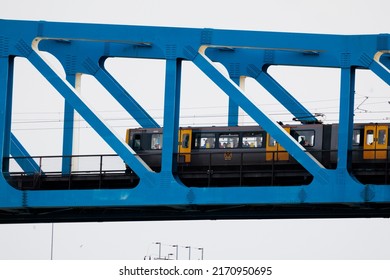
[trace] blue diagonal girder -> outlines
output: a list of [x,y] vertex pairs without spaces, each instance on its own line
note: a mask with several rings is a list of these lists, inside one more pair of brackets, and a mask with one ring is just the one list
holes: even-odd
[[388,68],[383,67],[378,61],[373,61],[370,65],[369,67],[371,71],[372,71],[379,77],[384,81],[390,86],[390,69]]
[[41,170],[38,164],[31,157],[28,152],[13,133],[11,133],[11,154],[15,159],[15,160],[23,170],[26,174],[32,174],[41,172]]
[[390,52],[385,52],[384,54],[383,52],[379,59],[379,62],[389,69],[390,71]]
[[153,173],[150,169],[134,152],[128,145],[120,140],[103,122],[78,96],[75,92],[73,87],[72,87],[57,75],[34,50],[32,51],[27,58],[46,78],[51,83],[73,108],[75,108],[78,112],[95,130],[126,163],[133,168],[133,169],[142,179],[146,177],[150,182],[153,186],[154,182],[151,178]]
[[297,118],[297,120],[303,123],[311,123],[319,121],[300,103],[284,88],[265,71],[261,71],[255,79],[283,105]]
[[305,152],[305,149],[300,145],[278,124],[270,119],[252,103],[247,99],[241,90],[237,85],[227,78],[215,67],[213,65],[211,61],[201,53],[197,54],[193,60],[194,64],[208,76],[238,105],[270,134],[296,159],[314,176],[323,176],[325,173],[324,167],[310,154]]
[[67,75],[73,75],[80,73],[93,75],[107,90],[139,124],[141,127],[150,128],[159,127],[158,123],[140,106],[137,102],[104,67],[105,58],[112,47],[117,55],[123,55],[123,44],[106,44],[102,42],[69,41],[49,40],[42,40],[38,46],[40,50],[49,52],[55,56],[60,61],[64,68]]

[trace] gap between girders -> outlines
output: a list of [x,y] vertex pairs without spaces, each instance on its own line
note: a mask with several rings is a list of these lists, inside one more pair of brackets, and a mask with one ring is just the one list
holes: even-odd
[[[241,89],[232,81],[226,77],[213,65],[211,60],[205,55],[206,46],[202,46],[192,60],[195,65],[203,72],[217,85],[239,106],[260,125],[260,122],[266,123],[261,126],[268,130],[277,130],[273,136],[301,165],[315,177],[327,181],[326,168],[310,154],[301,146],[281,127],[255,106],[253,104],[249,99],[247,99]],[[229,87],[229,90],[225,90],[225,87]]]
[[[154,173],[144,161],[138,157],[129,145],[128,145],[109,128],[101,118],[97,115],[82,101],[68,81],[63,79],[55,73],[55,72],[40,54],[38,48],[39,40],[34,40],[32,46],[32,51],[27,58],[41,74],[45,73],[49,75],[43,75],[48,81],[65,99],[94,129],[105,141],[127,164],[133,168],[133,169],[141,179],[146,179],[152,181],[149,183],[153,184],[153,181],[151,177]],[[101,135],[108,135],[109,140]],[[135,163],[127,162],[129,159]],[[117,142],[115,143],[111,143],[112,140]]]

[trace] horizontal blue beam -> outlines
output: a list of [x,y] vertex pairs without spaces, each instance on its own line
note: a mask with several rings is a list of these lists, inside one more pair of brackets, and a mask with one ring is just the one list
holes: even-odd
[[[65,43],[73,40],[77,41],[109,43],[121,45],[124,52],[129,51],[135,47],[149,47],[155,59],[159,53],[160,58],[166,58],[167,54],[166,46],[176,46],[176,56],[182,58],[188,58],[187,46],[195,47],[206,46],[224,48],[248,48],[264,50],[292,51],[307,54],[317,53],[334,55],[338,59],[338,54],[345,52],[356,54],[351,57],[353,64],[360,65],[359,60],[362,53],[366,53],[373,58],[378,48],[388,48],[389,34],[375,35],[338,35],[273,32],[208,29],[137,26],[68,23],[48,22],[1,20],[0,25],[3,36],[11,38],[15,37],[11,30],[19,30],[18,36],[22,36],[24,41],[31,42],[37,37],[42,38],[57,39]],[[19,55],[19,50],[11,48],[9,52]]]

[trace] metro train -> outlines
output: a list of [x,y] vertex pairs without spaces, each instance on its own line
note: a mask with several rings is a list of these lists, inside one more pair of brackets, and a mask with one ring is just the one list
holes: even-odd
[[[227,126],[225,127],[188,127],[179,129],[178,148],[178,153],[175,157],[176,168],[175,173],[185,185],[202,187],[209,186],[239,186],[302,185],[309,184],[313,176],[308,172],[269,134],[259,126]],[[364,184],[387,184],[389,172],[388,145],[388,136],[389,124],[362,124],[354,124],[352,139],[353,146],[351,154],[352,159],[351,174]],[[284,129],[325,167],[332,169],[337,167],[338,124],[305,124],[303,125],[283,125]],[[138,128],[127,130],[126,141],[139,156],[156,172],[160,172],[163,141],[163,128]],[[127,172],[131,174],[131,169],[127,166]]]

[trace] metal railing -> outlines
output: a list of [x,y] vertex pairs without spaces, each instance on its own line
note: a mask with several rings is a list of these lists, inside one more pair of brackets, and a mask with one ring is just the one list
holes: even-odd
[[[4,166],[9,168],[3,170],[3,174],[11,185],[20,189],[29,189],[33,190],[42,189],[90,189],[111,188],[115,186],[116,188],[132,187],[136,185],[127,182],[129,176],[124,172],[126,168],[123,161],[118,155],[112,154],[104,154],[102,155],[85,155],[63,156],[47,156],[23,157],[10,157],[4,159]],[[18,163],[23,160],[31,162],[32,159],[35,164],[31,170],[23,170]],[[64,161],[69,166],[63,166]]]
[[[182,153],[173,155],[177,163],[177,167],[174,171],[187,186],[248,185],[287,185],[291,183],[291,179],[300,178],[294,183],[304,185],[310,183],[311,175],[292,157],[279,156],[288,152],[282,151],[261,151],[253,149],[243,150],[226,149],[226,151],[222,150],[199,151],[186,154]],[[108,175],[117,176],[126,175],[126,166],[122,159],[116,154],[96,155],[50,156],[20,157],[14,157],[4,158],[4,166],[8,167],[2,173],[11,178],[35,176],[37,183],[43,178],[59,178],[69,181],[69,189],[72,185],[72,177],[78,176],[86,178],[94,176],[99,179],[97,187],[102,187],[104,177]],[[351,173],[364,183],[379,183],[388,184],[390,179],[389,150],[372,150],[372,159],[365,159],[364,154],[368,150],[354,149],[349,153],[352,160]],[[328,168],[333,169],[337,167],[337,150],[311,150],[306,152],[310,153]],[[139,152],[139,156],[155,171],[159,173],[161,164],[161,152],[147,154]],[[19,165],[19,160],[33,160],[36,164],[38,170],[30,171],[23,170]],[[382,159],[375,159],[379,155],[383,156],[384,151],[387,155]],[[185,156],[190,156],[190,162],[186,162]],[[138,179],[136,174],[132,173],[132,179]],[[64,167],[62,162],[67,162],[69,166]]]
[[[112,154],[104,154],[102,155],[83,155],[61,156],[44,156],[22,157],[14,157],[4,158],[4,161],[8,163],[8,170],[5,171],[11,175],[27,175],[31,173],[36,173],[48,175],[53,174],[61,174],[65,175],[78,174],[96,174],[119,173],[125,171],[125,165],[122,159],[118,155]],[[36,163],[38,170],[25,171],[19,166],[18,161],[27,160],[32,160]],[[63,161],[70,164],[63,169]],[[65,161],[64,159],[69,159]]]

